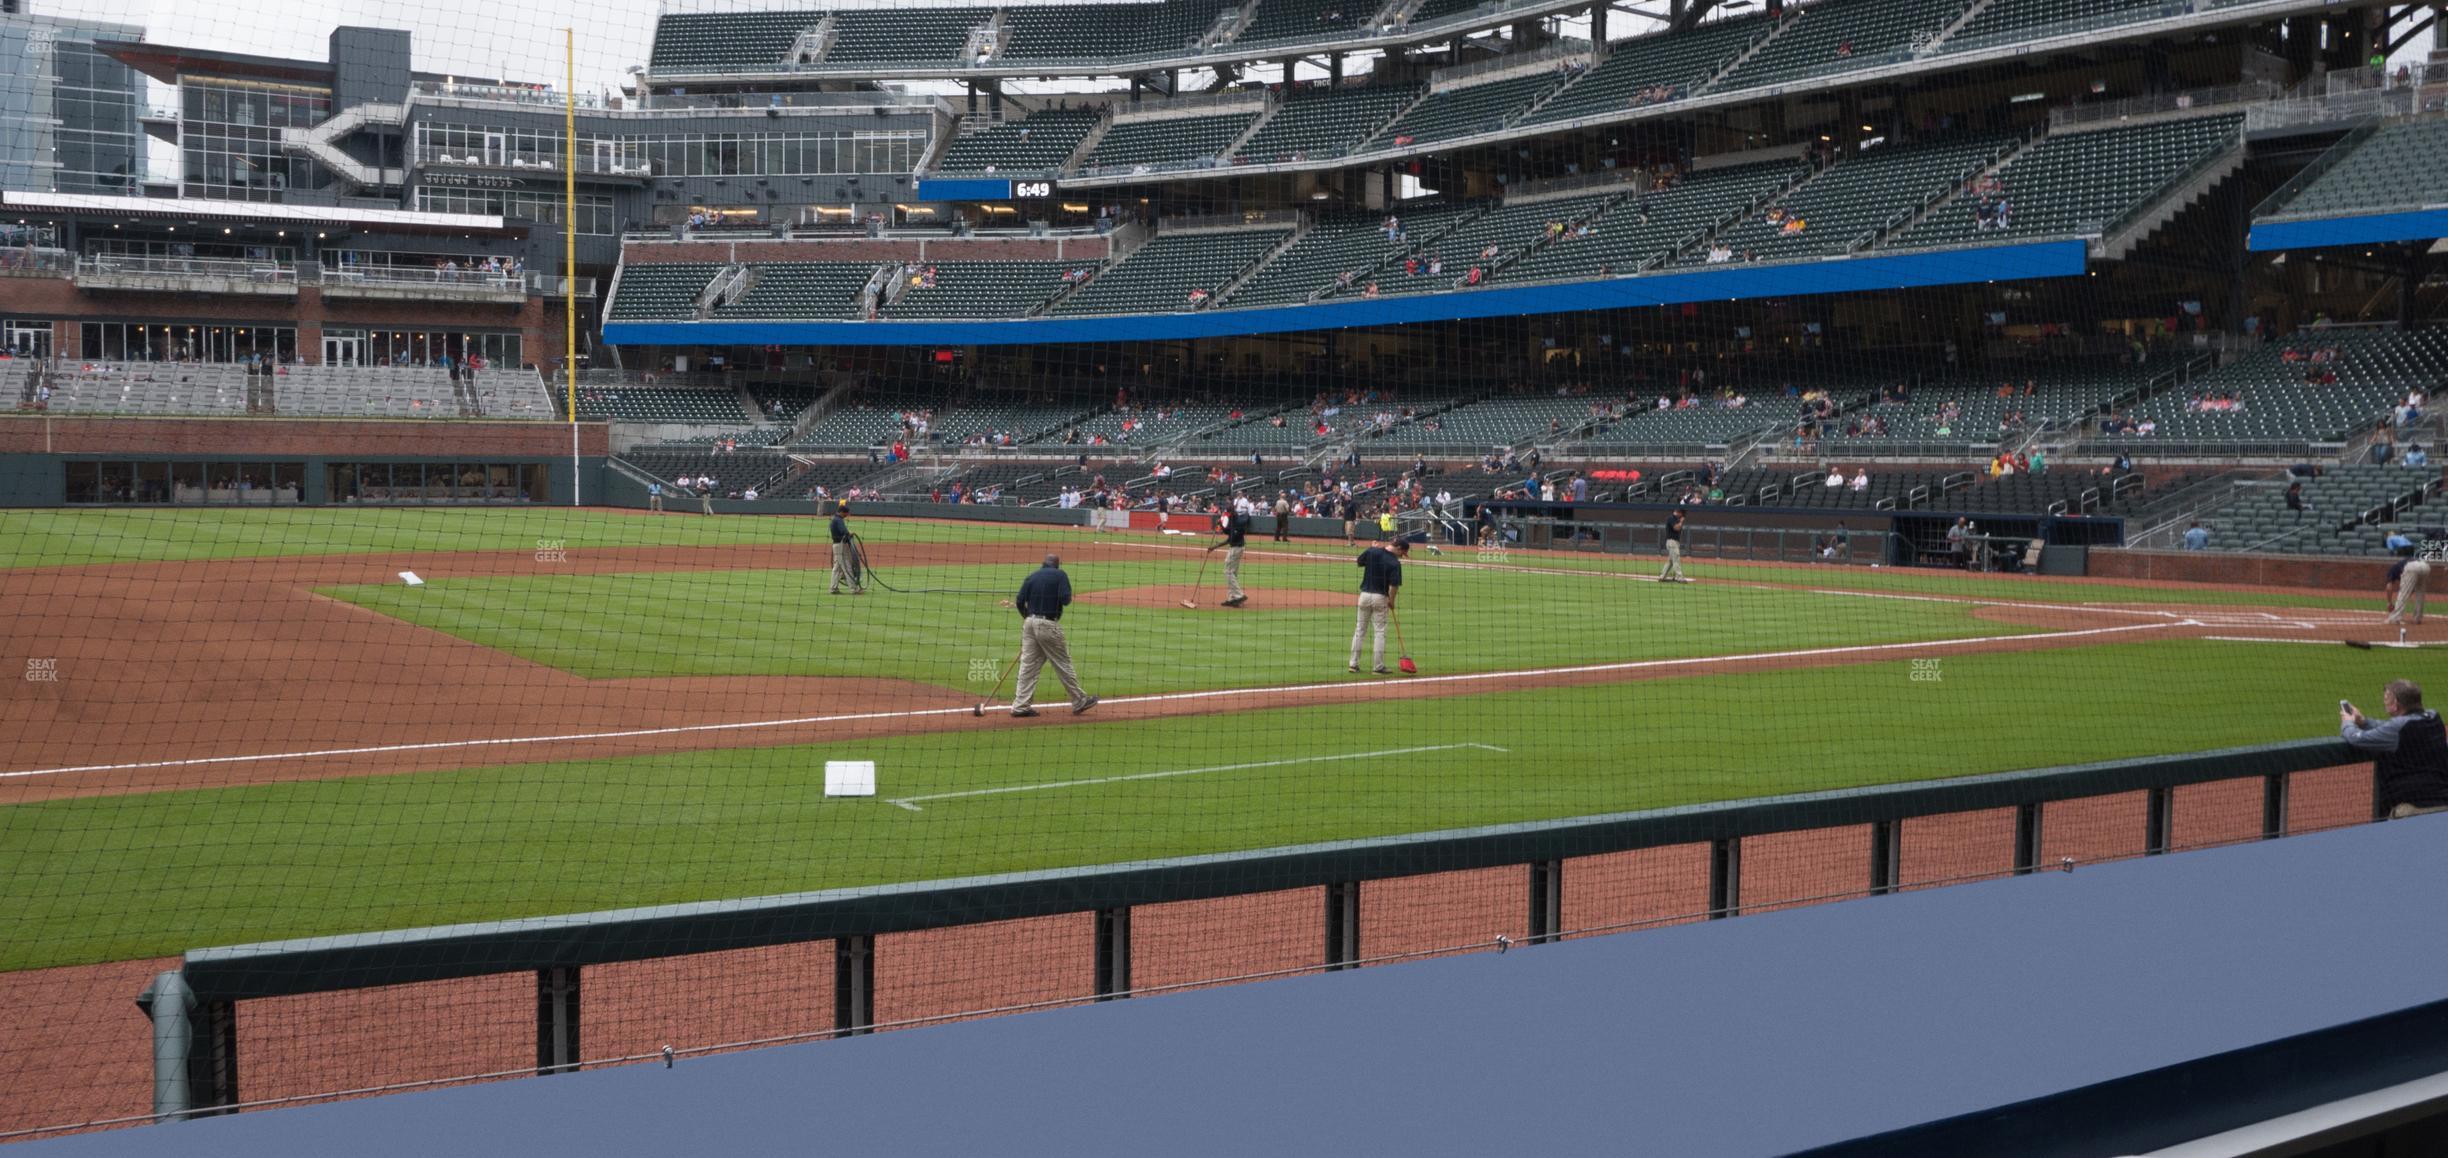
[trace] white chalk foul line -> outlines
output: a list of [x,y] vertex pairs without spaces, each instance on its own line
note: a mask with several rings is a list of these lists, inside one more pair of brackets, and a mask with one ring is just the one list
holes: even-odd
[[[2256,643],[2261,644],[2297,644],[2331,646],[2347,646],[2343,640],[2259,637],[2202,636],[2207,641]],[[2372,640],[2369,645],[2374,648],[2405,648],[2448,647],[2448,643],[2438,642]]]
[[922,811],[921,802],[1170,778],[1208,773],[1257,769],[1330,762],[1370,759],[1464,749],[1474,749],[1502,753],[1510,751],[1499,746],[1477,743],[1449,744],[1210,766],[1206,767],[940,793],[890,799],[889,803],[912,812]]
[[[2041,640],[2056,640],[2201,626],[2198,621],[2188,619],[2075,630],[1827,647],[1729,655],[1717,655],[1413,677],[1384,682],[1348,681],[1167,693],[1107,698],[1103,703],[1120,705],[1347,691],[1355,687],[1427,685],[1540,679],[1549,677],[1951,648]],[[535,736],[443,741],[87,765],[0,772],[0,780],[85,773],[149,770],[463,749],[616,740],[883,720],[900,720],[973,714],[973,705],[959,707],[900,710]]]

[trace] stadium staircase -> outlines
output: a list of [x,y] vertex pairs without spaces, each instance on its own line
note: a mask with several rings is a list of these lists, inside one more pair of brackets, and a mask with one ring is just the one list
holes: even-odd
[[1198,50],[1203,52],[1231,43],[1249,24],[1255,16],[1259,0],[1246,0],[1242,4],[1219,13],[1216,22],[1199,41]]
[[993,61],[1004,38],[1005,12],[998,6],[986,22],[972,29],[968,40],[964,46],[961,59],[965,62]]
[[1975,0],[1934,36],[1913,49],[1914,58],[1924,58],[1938,54],[1944,50],[1950,38],[1988,9],[1995,5],[2000,0]]
[[1227,164],[1235,164],[1248,144],[1289,101],[1269,95],[1260,113],[1247,128],[1216,155]]
[[1703,82],[1693,86],[1687,95],[1695,96],[1708,93],[1728,77],[1737,73],[1751,60],[1775,43],[1787,29],[1796,26],[1797,22],[1791,19],[1776,20],[1767,34],[1762,36]]
[[859,295],[858,314],[861,318],[872,318],[883,306],[888,305],[906,281],[893,275],[894,266],[879,266],[871,276]]
[[847,382],[837,382],[830,385],[796,417],[787,435],[782,441],[784,445],[798,445],[808,436],[809,432],[817,423],[840,407],[854,392],[854,384]]
[[403,126],[406,112],[398,103],[359,103],[310,128],[285,128],[282,133],[283,146],[305,153],[355,189],[395,187],[405,184],[404,171],[367,165],[350,155],[339,143],[359,129],[368,126]]
[[1425,0],[1387,0],[1387,2],[1365,26],[1370,29],[1405,26],[1423,4]]
[[1315,226],[1315,220],[1304,215],[1302,222],[1264,255],[1244,269],[1211,296],[1200,308],[1214,308],[1225,302],[1242,286],[1294,248]]
[[1108,107],[1073,150],[1057,167],[1059,173],[1076,173],[1079,167],[1102,140],[1116,120],[1116,108]]
[[1887,246],[1916,227],[1926,218],[1946,207],[1958,204],[1965,190],[1996,174],[2045,137],[2044,130],[2033,130],[2024,139],[2002,153],[1988,165],[1958,184],[1948,193],[1920,206],[1893,226],[1880,232],[1872,244],[1872,248]]
[[1435,95],[1430,85],[1420,85],[1411,99],[1394,112],[1392,116],[1382,122],[1366,135],[1351,145],[1347,151],[1351,153],[1361,153],[1367,151],[1406,117]]
[[2121,260],[2186,209],[2208,196],[2220,185],[2243,169],[2246,159],[2245,138],[2240,126],[2234,139],[2156,202],[2140,209],[2127,222],[2112,226],[2096,246],[2096,255],[2107,260]]
[[837,38],[838,14],[829,12],[824,14],[815,26],[802,32],[794,43],[787,59],[796,62],[821,63]]
[[699,319],[707,318],[715,308],[738,301],[756,283],[757,275],[752,267],[733,262],[713,278],[698,296],[693,306],[694,316]]

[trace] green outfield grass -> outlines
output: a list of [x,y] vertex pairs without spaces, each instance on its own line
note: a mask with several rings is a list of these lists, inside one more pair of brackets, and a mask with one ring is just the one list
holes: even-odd
[[[798,544],[826,542],[827,521],[811,517],[815,504],[776,504],[799,517],[660,515],[589,508],[534,507],[493,509],[335,508],[197,510],[33,510],[0,512],[0,568],[397,552],[534,551],[538,540],[559,540],[575,548]],[[905,520],[894,522],[894,540],[908,542],[983,542],[1047,534],[1045,527]]]
[[[805,515],[815,504],[776,504],[794,516],[654,516],[602,509],[532,508],[490,509],[337,508],[198,510],[37,510],[0,512],[0,568],[347,554],[458,551],[533,551],[539,540],[558,540],[574,551],[621,547],[810,544],[825,541],[825,523]],[[1695,577],[1862,591],[2071,602],[2112,602],[2363,609],[2377,607],[2377,591],[2369,598],[2273,589],[2218,591],[2104,584],[2060,584],[2013,578],[1983,578],[1942,571],[1856,567],[1775,567],[1686,562]],[[893,543],[1077,543],[1087,538],[1081,531],[1030,526],[903,519],[859,521],[885,566]],[[1659,563],[1655,557],[1515,552],[1507,565],[1653,576]],[[1338,543],[1312,540],[1285,545],[1258,542],[1253,549],[1324,555],[1356,554]],[[1456,548],[1421,560],[1475,563],[1477,552]],[[1184,544],[1184,537],[1135,534],[1114,538]]]
[[[0,970],[121,959],[250,940],[1077,865],[1540,819],[2228,746],[2323,734],[2335,697],[2371,701],[2385,679],[2448,677],[2442,654],[2107,637],[2081,649],[1941,657],[1935,682],[1897,661],[1361,704],[1347,702],[1149,721],[1044,722],[937,735],[0,806]],[[332,598],[590,679],[688,675],[876,677],[938,685],[952,704],[981,693],[977,669],[1011,662],[1015,615],[997,604],[1030,570],[1026,563],[898,567],[891,552],[901,543],[1080,544],[1083,532],[1003,525],[871,520],[860,524],[895,586],[967,588],[966,592],[827,598],[823,571],[758,569],[470,578],[327,589]],[[1430,675],[2007,635],[2026,630],[1976,617],[1971,604],[1859,595],[1937,595],[2051,603],[2121,602],[2364,608],[2374,601],[2280,591],[2226,593],[1867,569],[1693,565],[1703,583],[1665,587],[1629,581],[1654,560],[1518,553],[1494,566],[1459,549],[1414,560],[1402,602],[1408,646]],[[0,567],[383,552],[567,550],[821,542],[822,520],[527,509],[0,512]],[[1340,544],[1252,544],[1247,611],[1082,604],[1065,622],[1089,689],[1105,695],[1342,681],[1357,574]],[[1238,764],[1264,767],[917,802],[821,800],[822,760],[877,758],[887,797],[926,796]],[[1179,555],[1109,562],[1072,552],[1079,593],[1191,583],[1206,539],[1131,537],[1183,548]],[[1317,608],[1283,607],[1291,593],[1329,592]]]
[[[860,598],[826,598],[824,572],[757,570],[476,579],[332,588],[327,595],[589,678],[685,675],[795,675],[899,678],[962,687],[974,660],[1009,662],[1017,643],[1016,616],[992,595],[872,593]],[[1860,599],[1739,586],[1633,584],[1614,577],[1411,568],[1400,601],[1402,632],[1413,654],[1440,672],[1496,670],[2016,634],[2030,630],[1976,618],[1970,605]],[[1344,600],[1357,589],[1358,569],[1338,559],[1311,563],[1251,562],[1246,570],[1253,604],[1240,612],[1212,609],[1222,592],[1210,567],[1207,611],[1078,603],[1064,621],[1072,650],[1092,690],[1108,694],[1287,684],[1342,676],[1355,614]],[[1178,562],[1073,564],[1069,569],[1076,593],[1194,582],[1194,554]],[[1011,593],[1031,567],[1006,566],[895,568],[888,575],[898,585]],[[1269,595],[1296,589],[1333,592],[1336,607],[1268,611]]]
[[[0,970],[163,955],[212,944],[1119,861],[1592,814],[2309,737],[2328,731],[2335,697],[2369,697],[2384,679],[2415,672],[2406,654],[2186,641],[1944,658],[1938,682],[1917,681],[1905,662],[1131,722],[1013,725],[984,737],[968,733],[45,802],[0,808]],[[911,813],[889,799],[1266,761],[1304,761],[1270,767],[923,802]],[[883,797],[826,802],[819,787],[824,758],[877,759]],[[1322,761],[1318,758],[1454,744],[1490,745],[1397,756]]]

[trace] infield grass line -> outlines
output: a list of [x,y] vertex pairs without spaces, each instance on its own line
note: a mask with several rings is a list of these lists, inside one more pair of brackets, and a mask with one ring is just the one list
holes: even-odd
[[[213,766],[444,750],[634,739],[665,736],[975,714],[975,704],[957,706],[518,737],[502,737],[71,766],[0,772],[0,779]],[[2191,619],[2076,630],[1838,646],[1729,655],[1701,656],[1412,677],[1393,682],[1405,685],[1479,683],[1734,663],[1794,660],[1936,648],[1956,648],[2040,640],[2057,640],[2202,626]],[[1229,698],[1296,695],[1351,689],[1355,680],[1332,682],[1119,696],[1102,701],[1114,705],[1179,702]]]
[[920,803],[952,799],[1170,778],[1218,772],[1237,771],[1331,762],[1370,759],[1464,749],[1509,753],[1510,749],[1488,744],[1467,742],[1362,752],[1303,757],[1034,784],[986,788],[889,799],[888,803],[911,812],[921,812]]

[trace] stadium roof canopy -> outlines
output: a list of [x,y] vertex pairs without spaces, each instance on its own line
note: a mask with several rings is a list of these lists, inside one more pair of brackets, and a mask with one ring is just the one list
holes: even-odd
[[369,207],[297,205],[196,198],[166,198],[97,194],[69,194],[10,191],[0,194],[0,206],[19,214],[65,215],[135,219],[166,219],[337,225],[343,227],[424,231],[525,233],[524,226],[507,226],[500,215],[443,213]]

